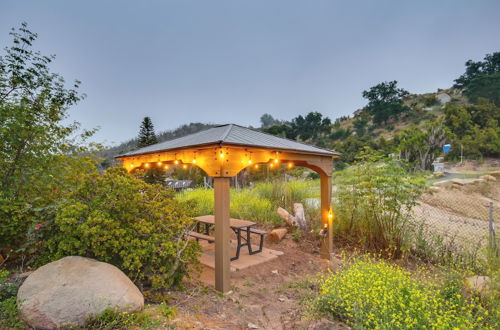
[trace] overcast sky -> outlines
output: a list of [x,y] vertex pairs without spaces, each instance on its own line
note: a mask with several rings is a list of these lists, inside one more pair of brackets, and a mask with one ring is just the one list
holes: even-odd
[[10,45],[9,29],[27,21],[31,30],[40,35],[34,47],[46,54],[57,54],[52,68],[70,81],[80,79],[86,99],[70,110],[71,119],[81,122],[85,128],[101,127],[94,140],[110,145],[137,136],[139,124],[144,116],[151,116],[157,131],[171,129],[189,122],[233,123],[258,126],[260,115],[270,112],[275,118],[288,119],[312,111],[318,111],[334,119],[351,113],[366,104],[361,95],[362,91],[382,81],[398,80],[400,86],[414,93],[432,92],[439,88],[448,88],[464,70],[464,62],[468,59],[481,60],[485,54],[500,50],[500,1],[314,1],[231,0],[127,1],[28,1],[0,0],[0,46]]

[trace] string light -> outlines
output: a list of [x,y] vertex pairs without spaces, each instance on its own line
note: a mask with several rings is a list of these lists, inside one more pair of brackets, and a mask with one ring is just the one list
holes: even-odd
[[183,165],[183,169],[187,169],[188,166],[185,164]]
[[288,165],[287,165],[290,170],[293,166],[293,163],[288,163]]
[[192,163],[194,164],[198,163],[197,162],[196,158],[192,160]]
[[161,166],[162,164],[162,162],[160,161],[156,163],[158,164],[156,165]]
[[250,158],[248,161],[248,164],[252,164],[252,160]]
[[174,161],[175,165],[179,165],[179,160],[176,160]]
[[165,170],[168,170],[169,168],[168,164],[167,166],[166,164],[164,167]]
[[275,165],[271,163],[270,166],[270,168],[273,168],[274,166]]
[[150,166],[150,164],[149,163],[145,163],[144,167],[145,165],[145,168],[149,168]]
[[129,166],[130,168],[134,168],[134,164],[130,164]]
[[256,168],[254,169],[259,169],[259,165],[257,164],[256,163],[254,167]]
[[276,164],[280,161],[278,159],[274,159],[274,163]]
[[222,159],[223,159],[225,155],[224,154],[222,150],[221,150],[219,154],[219,158]]

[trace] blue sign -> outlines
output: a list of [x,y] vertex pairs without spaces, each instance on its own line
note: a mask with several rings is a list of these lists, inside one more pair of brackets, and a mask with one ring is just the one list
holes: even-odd
[[449,144],[447,144],[443,146],[443,152],[445,153],[449,153],[447,152],[451,151],[451,145]]

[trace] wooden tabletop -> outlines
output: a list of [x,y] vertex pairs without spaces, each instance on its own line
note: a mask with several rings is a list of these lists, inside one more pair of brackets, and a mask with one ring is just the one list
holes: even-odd
[[[256,223],[250,221],[238,219],[230,218],[230,227],[235,228],[243,228],[250,227],[256,225]],[[205,215],[203,216],[195,217],[195,219],[201,222],[209,224],[215,224],[215,220],[214,215]]]

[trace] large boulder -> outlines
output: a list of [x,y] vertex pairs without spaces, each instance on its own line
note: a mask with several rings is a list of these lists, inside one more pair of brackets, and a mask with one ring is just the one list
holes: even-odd
[[70,256],[45,265],[39,268],[28,277],[19,289],[17,297],[19,311],[22,319],[31,326],[36,328],[53,329],[84,324],[86,320],[108,308],[121,312],[134,312],[142,309],[144,305],[144,298],[140,291],[126,275],[115,266],[84,257]]

